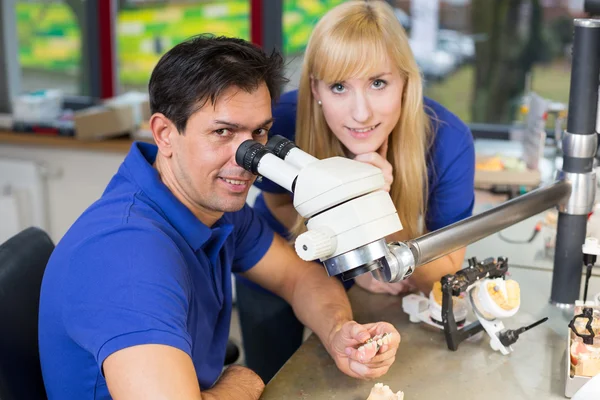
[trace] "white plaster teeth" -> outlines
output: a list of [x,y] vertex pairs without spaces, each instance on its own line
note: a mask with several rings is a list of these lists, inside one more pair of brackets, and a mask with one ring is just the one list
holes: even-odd
[[387,333],[376,335],[364,342],[364,344],[359,347],[357,350],[363,354],[359,354],[360,357],[364,357],[366,352],[369,350],[374,349],[376,354],[383,345],[388,345],[391,341],[391,334],[386,332]]

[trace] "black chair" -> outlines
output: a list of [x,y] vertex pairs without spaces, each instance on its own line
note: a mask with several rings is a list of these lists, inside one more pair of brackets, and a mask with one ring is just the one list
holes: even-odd
[[28,228],[0,245],[0,400],[18,400],[25,399],[38,400],[47,398],[42,378],[38,348],[38,310],[42,277],[47,263],[55,245],[43,230],[36,228]]
[[[41,283],[46,265],[55,245],[43,230],[36,228],[28,228],[0,245],[0,400],[38,400],[47,398],[41,372],[38,344],[38,312]],[[235,343],[229,341],[226,354],[225,365],[233,364],[239,357],[239,350]]]
[[[240,352],[238,346],[230,339],[227,344],[226,350],[226,354],[224,363],[224,367],[235,363],[238,359],[240,355]],[[1,396],[0,400],[2,400]]]

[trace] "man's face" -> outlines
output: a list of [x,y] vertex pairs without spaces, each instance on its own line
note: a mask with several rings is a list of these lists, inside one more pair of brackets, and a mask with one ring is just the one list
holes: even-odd
[[214,105],[208,102],[188,119],[185,133],[172,138],[173,152],[169,164],[176,182],[177,190],[185,199],[184,203],[195,213],[214,215],[224,212],[231,212],[239,210],[244,206],[249,189],[256,177],[236,164],[235,153],[241,143],[251,138],[265,145],[268,132],[272,124],[271,99],[267,86],[263,83],[254,91],[249,93],[236,87],[229,88],[222,94]]

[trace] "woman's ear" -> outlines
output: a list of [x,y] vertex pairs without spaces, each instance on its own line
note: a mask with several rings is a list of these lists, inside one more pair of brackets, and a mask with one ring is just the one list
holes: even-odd
[[162,113],[156,113],[151,116],[149,123],[153,138],[158,147],[158,148],[162,155],[168,158],[172,155],[173,151],[172,145],[173,135],[177,135],[179,134],[173,123]]

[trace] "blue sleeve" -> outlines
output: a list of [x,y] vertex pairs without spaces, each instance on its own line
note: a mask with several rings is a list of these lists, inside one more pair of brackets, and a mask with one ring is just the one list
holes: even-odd
[[234,214],[234,221],[236,245],[232,269],[232,272],[239,273],[247,271],[259,262],[267,252],[271,245],[274,237],[274,232],[267,224],[251,207],[246,204],[242,209]]
[[[296,116],[297,107],[295,101],[288,101],[287,98],[291,98],[295,93],[289,93],[281,97],[281,101],[277,104],[273,110],[274,123],[269,133],[269,137],[275,135],[279,135],[293,141],[295,140]],[[289,193],[288,191],[277,184],[263,177],[255,183],[256,187],[263,191],[273,193]]]
[[466,125],[461,123],[459,127],[453,127],[451,135],[446,134],[444,139],[436,143],[439,149],[434,149],[434,159],[431,173],[433,177],[430,181],[430,188],[427,213],[425,223],[428,230],[433,231],[452,224],[472,215],[474,204],[474,190],[475,156],[472,134]]
[[[100,369],[108,356],[124,348],[145,344],[161,344],[178,348],[191,356],[191,339],[186,329],[187,323],[190,284],[185,262],[176,245],[165,235],[159,231],[146,228],[129,226],[99,233],[83,242],[73,253],[69,262],[67,277],[64,287],[67,301],[62,315],[68,334],[82,347],[93,355]],[[135,241],[135,246],[130,245]]]

